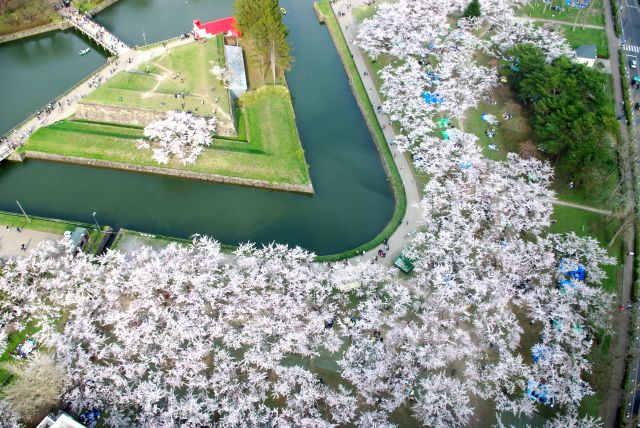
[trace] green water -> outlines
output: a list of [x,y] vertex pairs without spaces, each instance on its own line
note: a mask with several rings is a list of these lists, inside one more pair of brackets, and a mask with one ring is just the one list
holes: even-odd
[[[207,234],[229,244],[250,241],[262,243],[274,241],[302,246],[319,254],[329,254],[353,248],[371,239],[385,227],[393,214],[394,200],[380,160],[348,84],[347,78],[326,28],[318,24],[310,0],[286,0],[281,2],[288,12],[286,18],[296,63],[287,78],[293,96],[297,122],[316,193],[313,197],[157,176],[31,160],[22,164],[4,163],[0,172],[0,210],[17,211],[17,198],[30,214],[91,222],[93,210],[101,223],[152,233],[183,237],[196,233]],[[67,32],[0,46],[0,99],[4,100],[0,116],[0,130],[9,129],[31,112],[102,64],[104,60],[93,48],[91,56],[79,57],[76,53],[87,43],[73,33]],[[226,16],[232,12],[232,1],[198,0],[123,0],[98,15],[97,20],[127,43],[142,44],[144,35],[148,43],[165,39],[190,30],[192,19],[210,20]]]

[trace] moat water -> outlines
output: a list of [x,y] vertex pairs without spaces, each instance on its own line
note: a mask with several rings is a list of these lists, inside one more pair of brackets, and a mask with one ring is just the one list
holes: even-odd
[[[18,212],[17,199],[30,214],[92,223],[94,210],[100,223],[150,233],[186,238],[195,233],[210,235],[227,244],[251,241],[259,243],[277,242],[298,245],[320,254],[331,254],[357,247],[376,236],[391,219],[395,202],[380,159],[349,86],[345,72],[326,28],[318,23],[310,0],[283,0],[295,63],[287,78],[294,102],[297,123],[316,195],[307,196],[234,186],[33,160],[20,163],[4,162],[0,167],[0,210]],[[95,45],[72,31],[53,33],[0,46],[0,133],[6,132],[36,110],[102,65],[106,58]],[[233,0],[122,0],[98,15],[95,19],[130,45],[159,41],[190,31],[192,19],[211,20],[231,15]],[[78,56],[78,51],[86,47],[93,48],[87,56]]]

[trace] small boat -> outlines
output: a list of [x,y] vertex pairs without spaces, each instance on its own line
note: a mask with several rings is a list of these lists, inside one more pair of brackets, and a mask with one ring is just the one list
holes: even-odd
[[284,7],[281,7],[280,10],[282,14],[282,15],[286,15],[287,11]]
[[90,48],[88,48],[81,50],[78,54],[82,56],[83,55],[87,54],[90,50]]

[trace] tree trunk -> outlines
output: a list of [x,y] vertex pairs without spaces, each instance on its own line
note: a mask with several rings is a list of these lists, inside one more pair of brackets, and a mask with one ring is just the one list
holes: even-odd
[[270,57],[272,71],[273,77],[273,82],[275,85],[276,81],[276,54],[275,41],[272,40],[271,45],[271,59]]

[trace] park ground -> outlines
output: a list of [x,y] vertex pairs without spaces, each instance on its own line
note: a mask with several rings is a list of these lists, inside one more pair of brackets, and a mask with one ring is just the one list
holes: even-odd
[[224,56],[221,36],[203,43],[195,42],[169,49],[157,57],[150,59],[139,67],[119,73],[85,97],[83,102],[87,103],[119,107],[127,107],[157,111],[188,111],[197,116],[216,117],[219,135],[234,135],[234,126],[231,108],[233,107],[227,90],[211,71],[214,66],[224,66]]
[[[79,159],[107,161],[117,164],[152,167],[205,174],[215,177],[220,176],[243,180],[258,180],[265,183],[309,186],[310,178],[295,121],[295,116],[289,92],[285,85],[265,85],[248,92],[236,102],[231,102],[226,89],[212,74],[211,69],[222,61],[220,39],[214,39],[204,44],[194,42],[169,50],[137,69],[119,73],[85,98],[85,102],[99,104],[160,110],[181,110],[184,102],[184,108],[205,116],[213,115],[227,123],[232,123],[231,109],[234,109],[237,137],[216,136],[194,164],[183,165],[175,159],[163,167],[152,159],[152,149],[137,149],[137,140],[143,137],[143,128],[113,123],[101,123],[69,119],[37,130],[21,150],[26,153],[35,152]],[[185,91],[185,98],[176,98],[174,94]]]
[[[620,178],[617,170],[605,177],[597,188],[571,187],[566,173],[556,168],[554,187],[558,203],[554,203],[553,223],[549,229],[549,233],[573,232],[581,236],[593,236],[618,261],[617,265],[605,267],[609,277],[602,285],[608,292],[618,293],[622,279],[624,260],[622,225],[624,215],[616,212],[620,204]],[[493,93],[491,99],[479,103],[478,107],[467,112],[465,119],[456,123],[458,127],[476,135],[486,157],[495,160],[504,160],[509,152],[546,159],[542,153],[538,152],[532,138],[528,112],[521,105],[508,85],[500,85]],[[533,19],[539,25],[548,25],[563,33],[573,48],[586,44],[596,44],[598,58],[606,59],[609,55],[604,27],[603,0],[593,0],[590,13],[564,7],[561,11],[553,11],[552,6],[562,7],[565,1],[553,0],[545,10],[542,1],[536,1],[518,11],[521,16]],[[605,392],[609,386],[610,356],[608,352],[612,337],[600,334],[595,336],[595,343],[591,356],[594,371],[589,380],[597,394],[586,398],[581,404],[581,413],[598,416]],[[381,80],[377,73],[393,59],[382,54],[375,62],[365,56],[368,70],[376,87],[380,88]],[[377,5],[353,8],[354,19],[359,22],[374,15]],[[538,333],[532,330],[523,340],[522,349],[526,350],[536,342]],[[481,118],[485,113],[494,115],[500,122],[492,126]],[[428,177],[414,170],[416,182],[422,184],[428,182]],[[488,64],[489,59],[479,52],[477,61]],[[493,138],[486,133],[490,129],[495,130]],[[477,409],[481,412],[484,405],[478,403]],[[504,113],[511,115],[507,120]],[[583,28],[581,24],[590,25]]]

